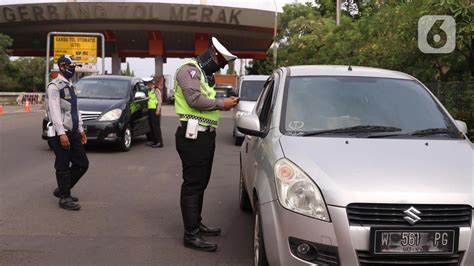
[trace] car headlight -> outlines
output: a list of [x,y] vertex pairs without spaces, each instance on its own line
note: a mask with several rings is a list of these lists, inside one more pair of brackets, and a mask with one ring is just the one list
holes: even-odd
[[241,111],[237,111],[235,115],[236,117],[237,118],[238,118],[245,115],[250,114],[247,112]]
[[292,211],[305,215],[313,217],[317,219],[330,222],[330,218],[322,195],[319,189],[313,181],[298,167],[287,159],[281,159],[275,164],[274,169],[278,198],[279,202],[286,208]]
[[99,119],[99,121],[111,121],[119,119],[122,113],[122,110],[120,109],[113,109],[102,115]]

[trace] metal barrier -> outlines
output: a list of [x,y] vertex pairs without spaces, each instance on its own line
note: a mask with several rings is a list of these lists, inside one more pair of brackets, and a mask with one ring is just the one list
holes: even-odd
[[44,102],[45,93],[20,93],[17,98],[17,104],[20,105],[25,105],[27,100],[29,103],[31,105],[42,105]]

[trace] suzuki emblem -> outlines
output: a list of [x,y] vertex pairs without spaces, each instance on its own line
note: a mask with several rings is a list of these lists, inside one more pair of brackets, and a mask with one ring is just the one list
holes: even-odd
[[410,208],[404,211],[404,213],[408,216],[403,217],[403,219],[410,223],[412,225],[413,225],[421,219],[418,215],[422,213],[412,206]]

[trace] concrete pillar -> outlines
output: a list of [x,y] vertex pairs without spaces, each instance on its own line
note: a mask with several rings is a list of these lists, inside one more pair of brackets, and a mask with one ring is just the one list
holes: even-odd
[[162,56],[155,56],[155,76],[162,76],[163,74],[163,65],[164,61]]
[[118,55],[117,53],[113,53],[112,56],[112,74],[115,75],[121,75],[121,59]]

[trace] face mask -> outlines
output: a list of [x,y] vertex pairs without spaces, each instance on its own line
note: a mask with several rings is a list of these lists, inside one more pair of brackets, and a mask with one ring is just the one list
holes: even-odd
[[220,66],[216,63],[214,61],[212,58],[210,49],[208,48],[204,53],[196,57],[197,60],[200,64],[202,68],[206,75],[206,76],[210,76],[211,75],[219,70],[220,70]]
[[65,78],[68,79],[72,78],[74,76],[75,72],[75,68],[71,68],[65,67],[63,73],[62,73]]

